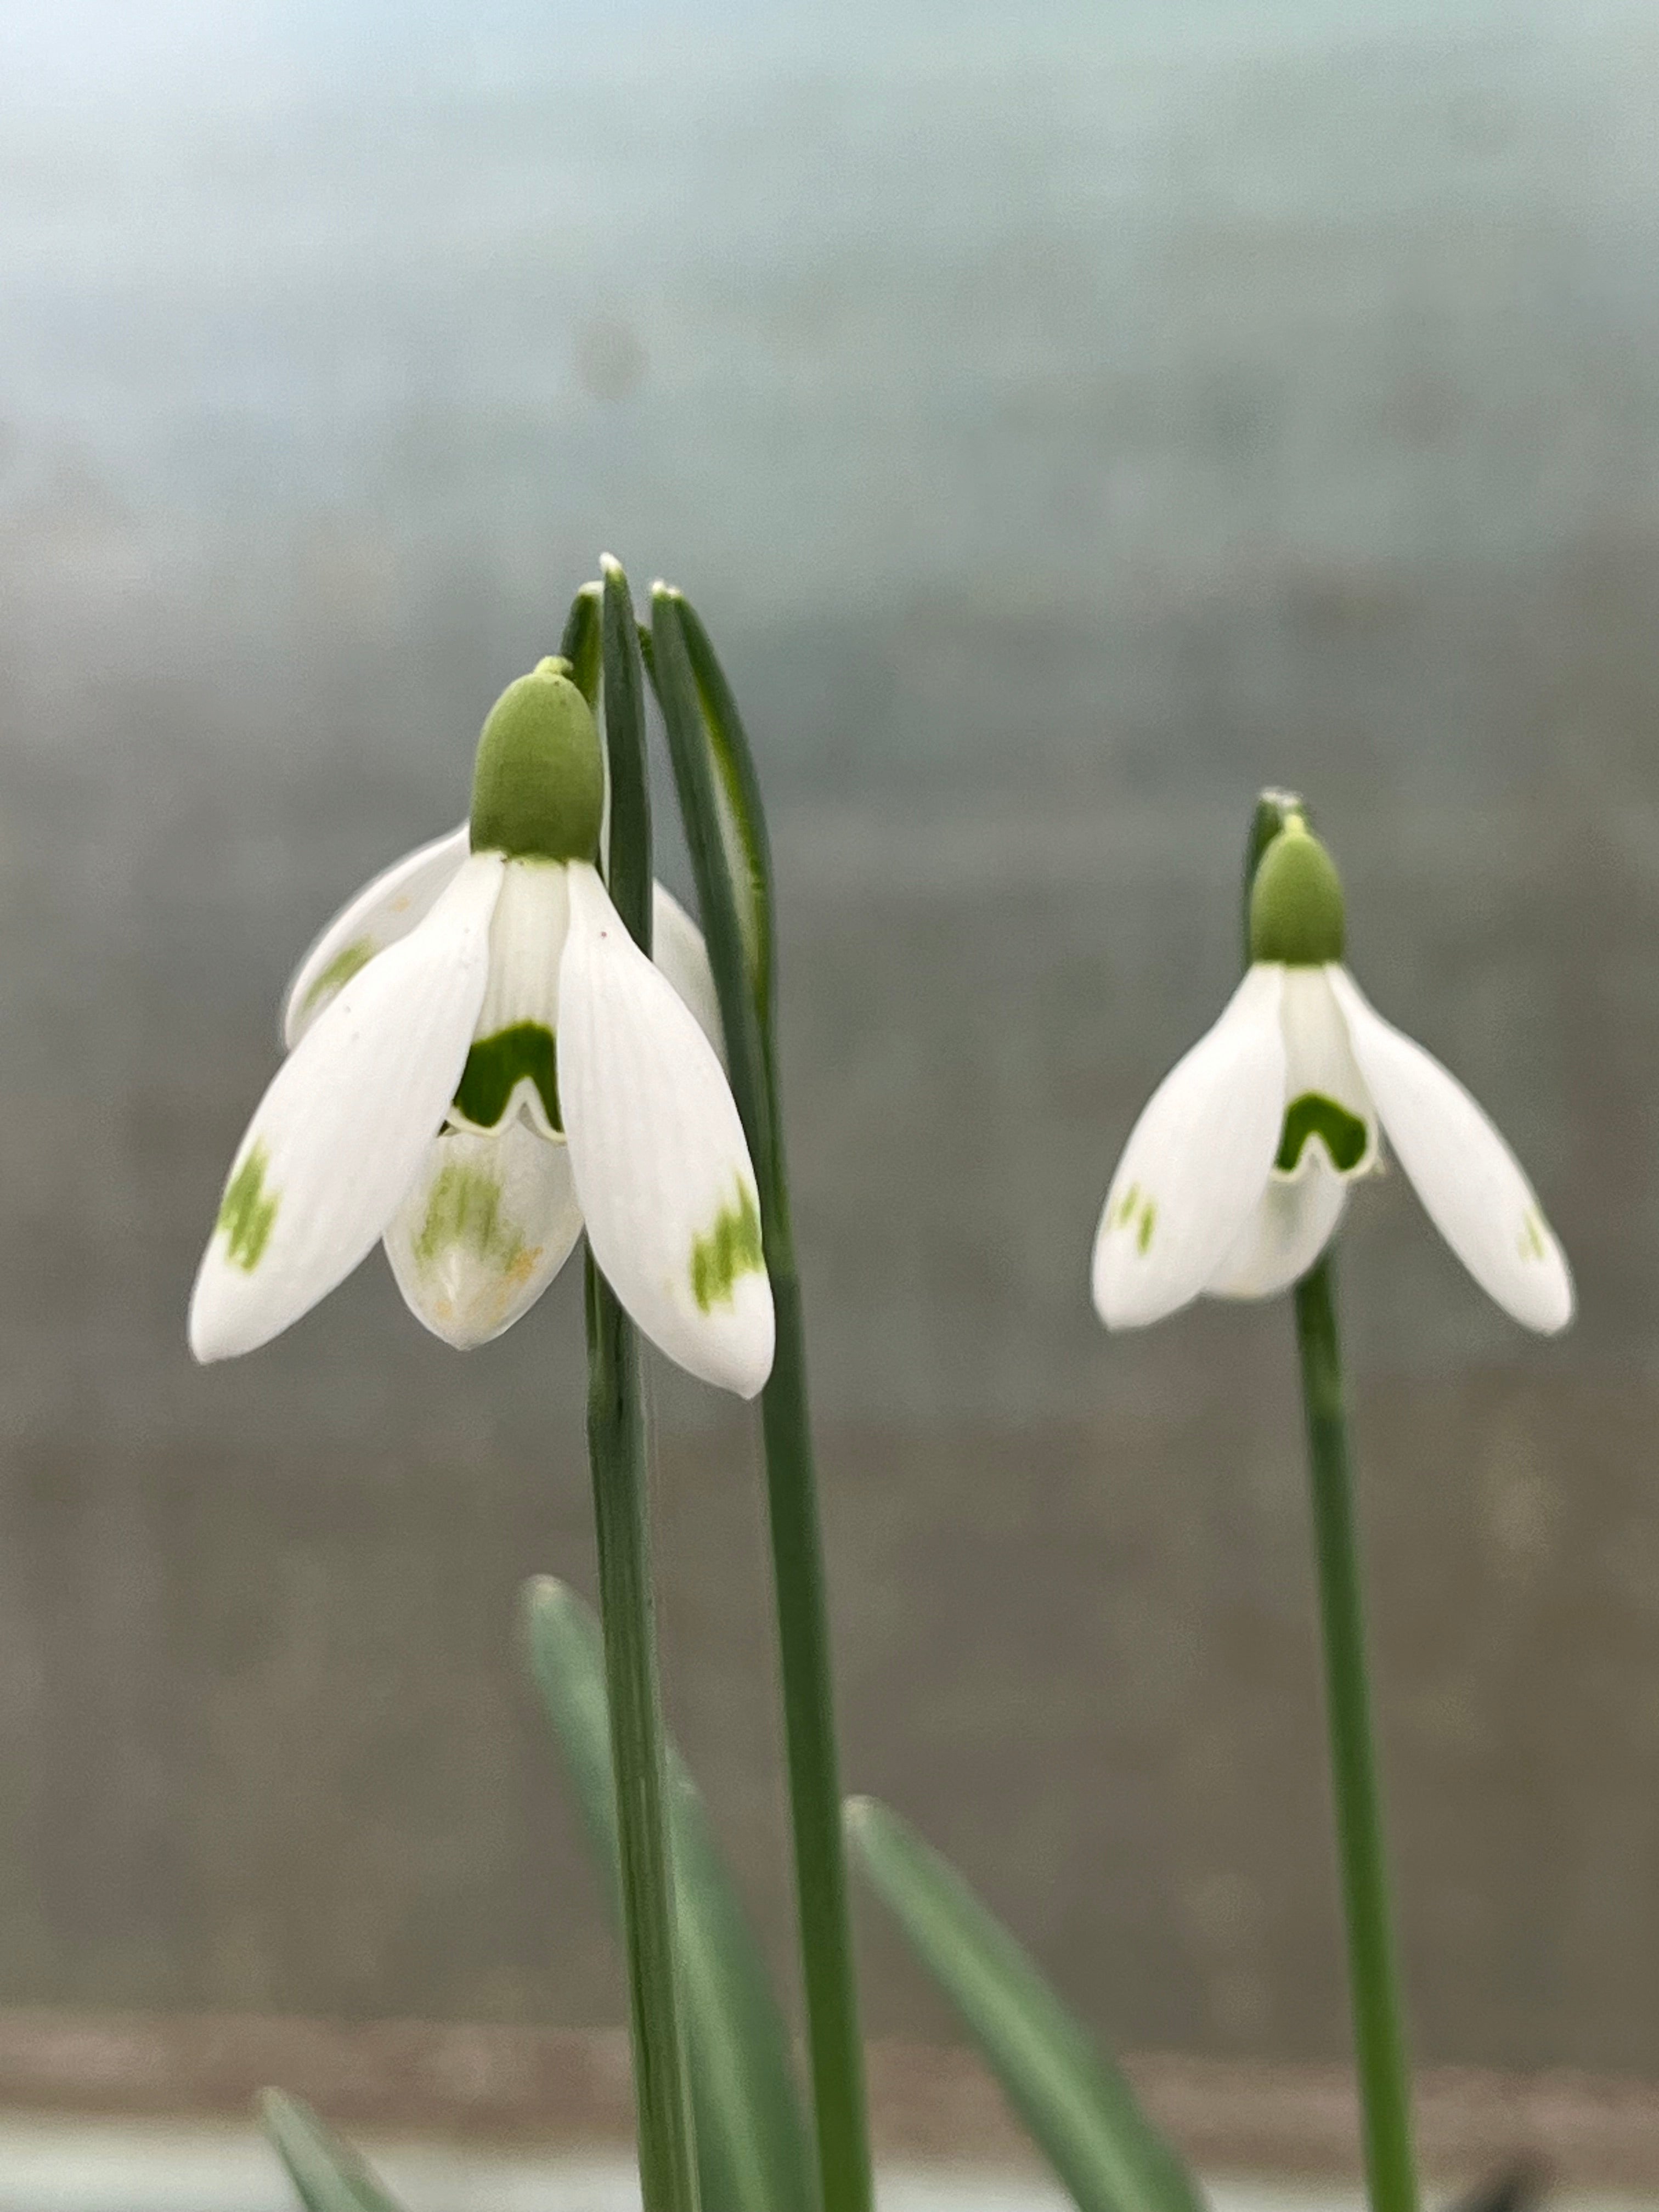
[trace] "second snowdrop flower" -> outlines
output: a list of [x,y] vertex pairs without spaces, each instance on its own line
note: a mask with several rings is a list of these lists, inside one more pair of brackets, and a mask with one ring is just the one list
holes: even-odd
[[[354,901],[301,967],[284,1012],[290,1054],[271,1084],[239,1149],[191,1304],[190,1342],[203,1360],[246,1352],[283,1331],[343,1279],[381,1237],[406,1302],[434,1332],[463,1346],[497,1335],[539,1297],[586,1227],[595,1259],[638,1326],[681,1366],[748,1397],[769,1373],[775,1328],[754,1177],[737,1109],[705,1026],[620,922],[595,866],[604,799],[603,758],[592,714],[562,662],[547,661],[502,695],[480,738],[469,830],[414,853]],[[659,894],[666,957],[696,978],[690,924]]]
[[1261,1297],[1286,1289],[1313,1266],[1337,1227],[1351,1182],[1376,1170],[1385,1136],[1445,1240],[1483,1290],[1523,1325],[1549,1334],[1566,1326],[1574,1306],[1568,1263],[1513,1152],[1469,1093],[1423,1048],[1376,1014],[1345,967],[1342,888],[1328,854],[1297,814],[1267,848],[1255,875],[1250,909],[1250,968],[1218,1021],[1165,1078],[1136,1122],[1110,1186],[1094,1245],[1091,1291],[1100,1318],[1115,1329],[1152,1322],[1200,1295]]

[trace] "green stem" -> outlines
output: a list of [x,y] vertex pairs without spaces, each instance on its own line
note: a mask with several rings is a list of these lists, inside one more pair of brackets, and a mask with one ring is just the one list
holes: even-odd
[[[627,1966],[642,2212],[698,2212],[698,2190],[690,2078],[681,2011],[672,1873],[665,1794],[665,1743],[656,1644],[647,1483],[648,1448],[637,1334],[589,1253],[585,1274],[589,1374],[588,1424],[617,1817],[621,1911]],[[635,619],[623,571],[607,556],[601,586],[580,594],[566,630],[566,651],[591,698],[601,671],[611,799],[607,884],[623,921],[647,953],[651,948],[651,832],[642,690]]]
[[776,1317],[776,1351],[762,1406],[803,1977],[823,2212],[869,2212],[873,2200],[864,2072],[848,1901],[825,1574],[808,1397],[804,1322],[793,1238],[773,1019],[772,891],[769,850],[753,760],[737,708],[705,629],[679,592],[659,586],[653,593],[652,672],[661,703],[721,1014],[732,1086],[757,1174],[767,1265]]
[[1372,2212],[1418,2212],[1410,2093],[1366,1661],[1362,1595],[1331,1259],[1328,1252],[1295,1287],[1295,1309],[1309,1447],[1327,1684],[1328,1717],[1369,2194]]
[[681,2021],[672,1874],[666,1824],[664,1732],[655,1641],[647,1482],[647,1438],[636,1334],[589,1254],[585,1261],[589,1364],[588,1426],[613,1769],[616,1783],[621,1910],[627,1961],[639,2164],[643,2212],[696,2212],[698,2200],[689,2083]]

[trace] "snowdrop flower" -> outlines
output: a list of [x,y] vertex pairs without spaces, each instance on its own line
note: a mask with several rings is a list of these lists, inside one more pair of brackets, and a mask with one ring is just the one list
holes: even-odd
[[661,966],[645,957],[619,919],[595,867],[604,801],[604,761],[592,714],[562,661],[549,660],[508,689],[489,716],[479,744],[469,825],[406,856],[351,901],[301,962],[284,1001],[283,1037],[290,1048],[239,1147],[191,1301],[190,1345],[200,1360],[236,1356],[270,1340],[315,1304],[382,1241],[404,1299],[426,1326],[459,1347],[485,1342],[522,1316],[558,1272],[585,1226],[596,1261],[638,1326],[684,1368],[747,1398],[769,1373],[775,1332],[755,1180],[738,1116],[715,1048],[719,1016],[701,936],[659,886],[653,918]]
[[1475,1281],[1516,1320],[1541,1333],[1559,1332],[1571,1318],[1575,1295],[1566,1260],[1513,1152],[1473,1098],[1426,1051],[1377,1015],[1345,968],[1342,889],[1330,859],[1300,816],[1292,814],[1266,851],[1255,876],[1250,906],[1250,968],[1218,1021],[1164,1079],[1134,1126],[1110,1186],[1093,1245],[1093,1304],[1109,1328],[1133,1328],[1160,1319],[1201,1294],[1257,1298],[1286,1289],[1315,1263],[1337,1227],[1350,1182],[1376,1170],[1385,1135],[1435,1224]]

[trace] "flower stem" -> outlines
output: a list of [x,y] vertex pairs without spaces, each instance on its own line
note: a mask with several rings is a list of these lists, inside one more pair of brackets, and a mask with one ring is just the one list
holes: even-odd
[[643,2212],[696,2212],[698,2199],[689,2081],[680,2014],[672,1883],[666,1825],[664,1736],[654,1628],[647,1480],[646,1426],[636,1334],[589,1253],[585,1274],[589,1364],[588,1435],[599,1572],[599,1591],[617,1803],[621,1911],[627,1960],[638,2153]]
[[1372,2212],[1418,2212],[1410,2093],[1366,1661],[1362,1594],[1331,1258],[1328,1251],[1295,1287],[1295,1312],[1309,1448],[1327,1685],[1328,1718],[1369,2195]]
[[652,672],[662,708],[721,1013],[732,1085],[757,1170],[767,1266],[776,1316],[776,1350],[762,1407],[801,1953],[823,2212],[869,2212],[873,2200],[864,2074],[848,1914],[825,1575],[809,1407],[802,1304],[793,1245],[774,1026],[773,892],[769,842],[753,758],[733,697],[702,624],[680,593],[661,585],[653,589]]
[[[643,2212],[698,2212],[698,2188],[690,2079],[681,2012],[672,1873],[665,1799],[665,1746],[656,1643],[647,1481],[648,1445],[637,1334],[589,1252],[584,1263],[590,1388],[587,1416],[617,1815],[621,1914],[627,1962],[638,2153]],[[647,954],[651,948],[651,834],[642,690],[635,618],[622,568],[606,558],[600,591],[580,595],[566,634],[567,652],[588,688],[602,672],[611,798],[607,884],[623,921]]]

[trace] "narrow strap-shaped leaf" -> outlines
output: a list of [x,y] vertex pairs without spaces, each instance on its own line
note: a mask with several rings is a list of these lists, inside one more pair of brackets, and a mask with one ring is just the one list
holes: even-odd
[[561,655],[571,665],[573,678],[592,707],[597,704],[601,665],[601,584],[591,581],[582,586],[574,599],[567,620],[560,647]]
[[[726,1011],[727,979],[742,981],[750,1026],[769,1038],[772,1024],[774,975],[770,868],[768,839],[747,741],[722,675],[714,692],[699,672],[693,635],[701,639],[701,654],[709,684],[719,672],[712,647],[680,592],[660,582],[653,587],[652,650],[647,665],[662,711],[677,789],[729,1045],[738,1024],[735,1010]],[[762,1088],[757,1068],[752,1088]],[[731,720],[715,710],[722,703]]]
[[626,576],[620,564],[608,555],[602,556],[602,654],[604,714],[609,774],[610,816],[607,886],[612,901],[634,939],[647,954],[652,951],[652,830],[646,757],[644,689],[636,623]]
[[351,2145],[332,2132],[307,2105],[278,2090],[267,2089],[258,2098],[257,2112],[261,2124],[285,2166],[307,2212],[401,2212],[401,2207]]
[[[669,1816],[677,1896],[677,1914],[702,2197],[708,2212],[815,2212],[811,2158],[790,2061],[787,2033],[762,1955],[690,1779],[672,1747],[669,1757]],[[564,1584],[541,1577],[526,1587],[524,1618],[533,1676],[562,1748],[592,1846],[615,1893],[616,1826],[607,1707],[599,1628],[592,1612]]]
[[1127,2081],[1101,2052],[1015,1940],[944,1859],[890,1809],[870,1799],[854,1799],[846,1806],[846,1828],[855,1860],[901,1928],[922,1966],[957,2011],[1022,2122],[1082,2212],[1200,2212],[1202,2198],[1175,2154],[1140,2108]]

